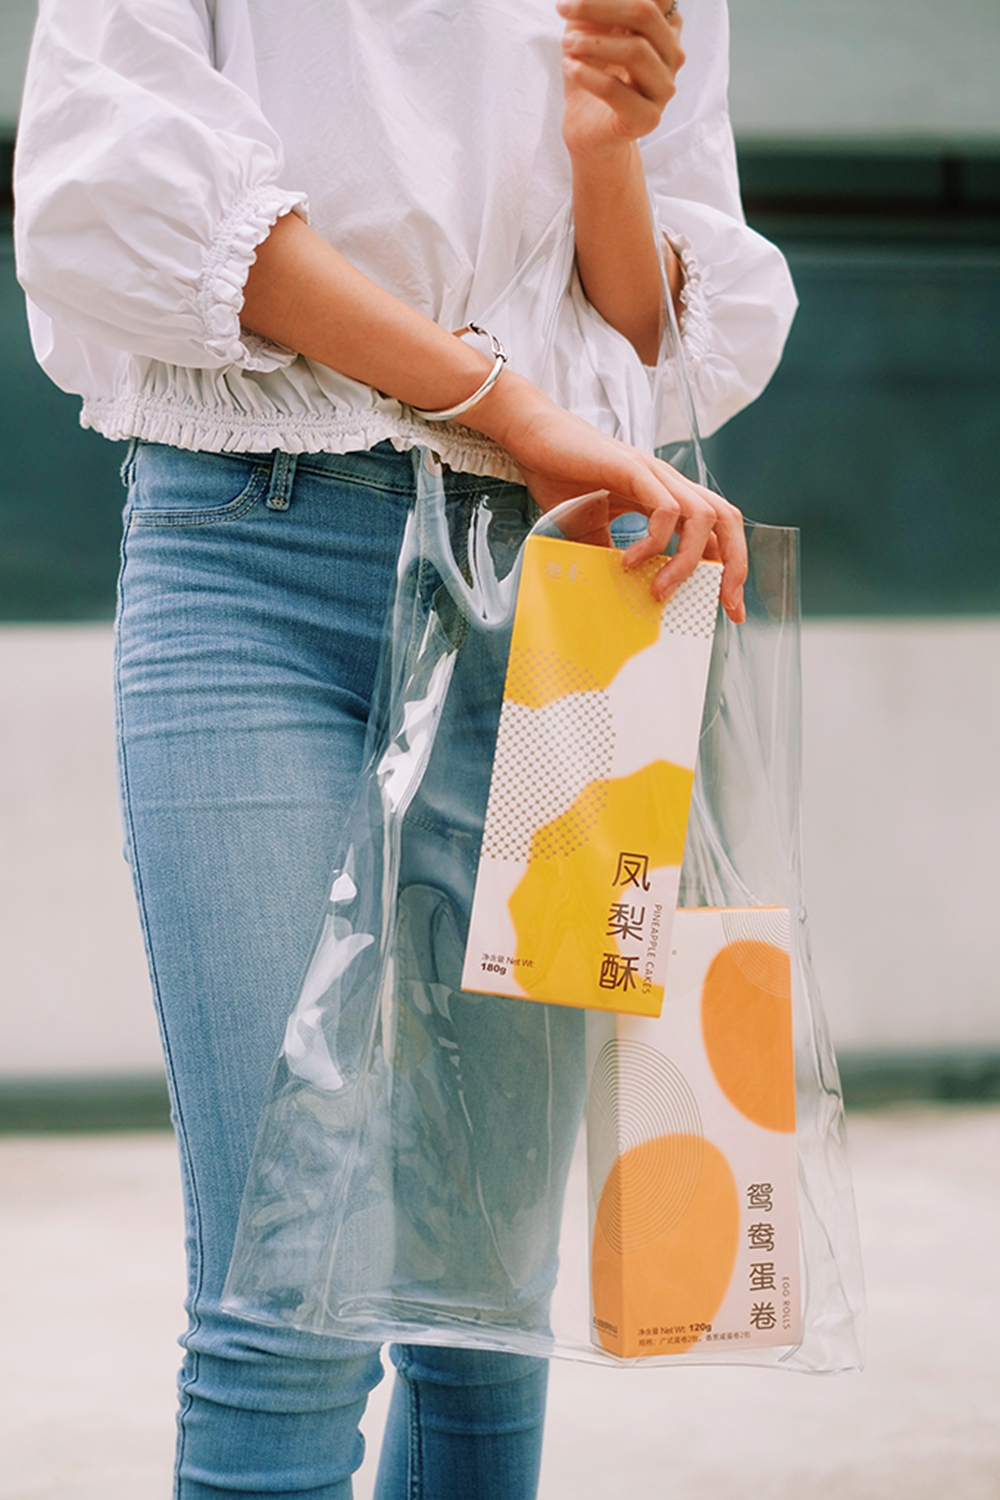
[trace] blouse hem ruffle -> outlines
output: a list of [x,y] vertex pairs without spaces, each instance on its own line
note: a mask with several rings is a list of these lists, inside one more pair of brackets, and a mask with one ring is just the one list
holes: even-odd
[[510,455],[495,442],[465,426],[433,427],[409,415],[406,407],[400,407],[398,416],[376,410],[339,414],[334,408],[327,414],[244,414],[234,410],[213,410],[139,395],[105,399],[85,399],[80,424],[115,442],[135,438],[188,450],[233,453],[342,453],[366,451],[387,440],[400,452],[417,446],[429,449],[436,459],[454,471],[524,483]]

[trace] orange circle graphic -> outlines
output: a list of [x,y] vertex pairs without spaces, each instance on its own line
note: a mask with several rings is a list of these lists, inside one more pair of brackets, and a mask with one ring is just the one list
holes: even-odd
[[701,1014],[704,1043],[715,1078],[730,1103],[753,1123],[772,1130],[789,1132],[795,1129],[795,1089],[792,1033],[790,960],[788,953],[775,945],[755,940],[742,940],[725,945],[712,960],[703,984]]
[[[730,1283],[737,1254],[740,1218],[738,1193],[732,1171],[719,1149],[705,1139],[675,1135],[648,1140],[620,1155],[609,1173],[598,1207],[591,1266],[593,1304],[597,1335],[606,1350],[622,1357],[680,1354],[697,1343],[718,1311]],[[658,1239],[650,1241],[647,1228],[659,1217],[652,1196],[663,1191],[663,1168],[667,1162],[688,1164],[693,1158],[701,1161],[697,1185],[682,1216]],[[610,1222],[616,1226],[613,1244],[602,1226]]]

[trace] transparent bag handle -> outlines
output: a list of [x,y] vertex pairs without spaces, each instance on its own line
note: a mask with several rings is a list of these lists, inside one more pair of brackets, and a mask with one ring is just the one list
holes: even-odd
[[[488,541],[492,515],[488,505],[482,501],[472,511],[466,541],[466,576],[455,557],[448,521],[444,487],[440,475],[435,473],[424,450],[415,450],[418,540],[423,558],[435,568],[447,592],[465,620],[480,629],[499,632],[511,626],[516,603],[523,548],[512,568],[501,578],[497,573]],[[548,535],[573,532],[564,524],[601,507],[604,492],[570,498],[540,515],[525,534],[525,539],[538,534]]]
[[416,508],[421,554],[437,571],[453,602],[467,621],[487,630],[502,630],[510,625],[516,600],[520,560],[503,579],[497,576],[489,546],[488,536],[492,515],[482,502],[472,512],[467,538],[466,557],[468,580],[456,561],[449,532],[444,486],[440,473],[434,472],[426,450],[414,449],[417,499]]
[[661,333],[657,399],[662,400],[663,376],[668,369],[675,373],[676,389],[681,408],[690,430],[698,483],[707,488],[714,488],[705,459],[694,397],[687,369],[683,343],[676,309],[667,274],[662,241],[666,239],[656,227],[657,216],[655,203],[650,196],[649,203],[650,215],[657,241],[656,248],[661,284]]
[[[682,904],[690,904],[684,897],[697,895],[698,904],[729,905],[759,905],[759,901],[735,868],[710,812],[700,762],[694,782],[682,881]],[[656,227],[656,207],[650,196],[650,214],[657,240],[657,254],[661,283],[662,317],[658,400],[663,398],[663,376],[668,369],[674,373],[676,394],[689,429],[698,483],[706,488],[719,492],[706,463],[693,391],[688,373],[682,337],[674,299],[670,289],[659,231]],[[710,685],[702,737],[709,731],[712,716],[719,711],[717,702],[713,703]]]

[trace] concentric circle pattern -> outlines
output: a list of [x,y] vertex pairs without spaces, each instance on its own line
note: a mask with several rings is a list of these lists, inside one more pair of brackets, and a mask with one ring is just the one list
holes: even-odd
[[721,922],[726,942],[757,941],[789,951],[791,942],[791,925],[789,912],[785,907],[732,909],[721,912]]
[[[692,1201],[700,1179],[704,1146],[701,1118],[694,1095],[680,1071],[660,1051],[633,1039],[612,1039],[600,1051],[590,1079],[587,1109],[588,1163],[592,1200],[598,1204],[598,1225],[611,1247],[618,1253],[630,1252],[663,1238],[683,1216]],[[632,1181],[626,1200],[616,1188],[618,1159],[646,1142],[651,1148],[641,1154],[642,1183]]]

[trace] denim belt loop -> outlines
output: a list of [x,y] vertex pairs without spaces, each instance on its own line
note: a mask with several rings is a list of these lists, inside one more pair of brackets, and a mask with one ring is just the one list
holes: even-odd
[[128,442],[125,456],[120,469],[120,477],[125,489],[129,488],[134,477],[136,454],[141,440],[133,436]]
[[269,487],[265,503],[267,508],[276,511],[287,511],[290,505],[292,488],[298,459],[298,455],[276,450],[273,455]]

